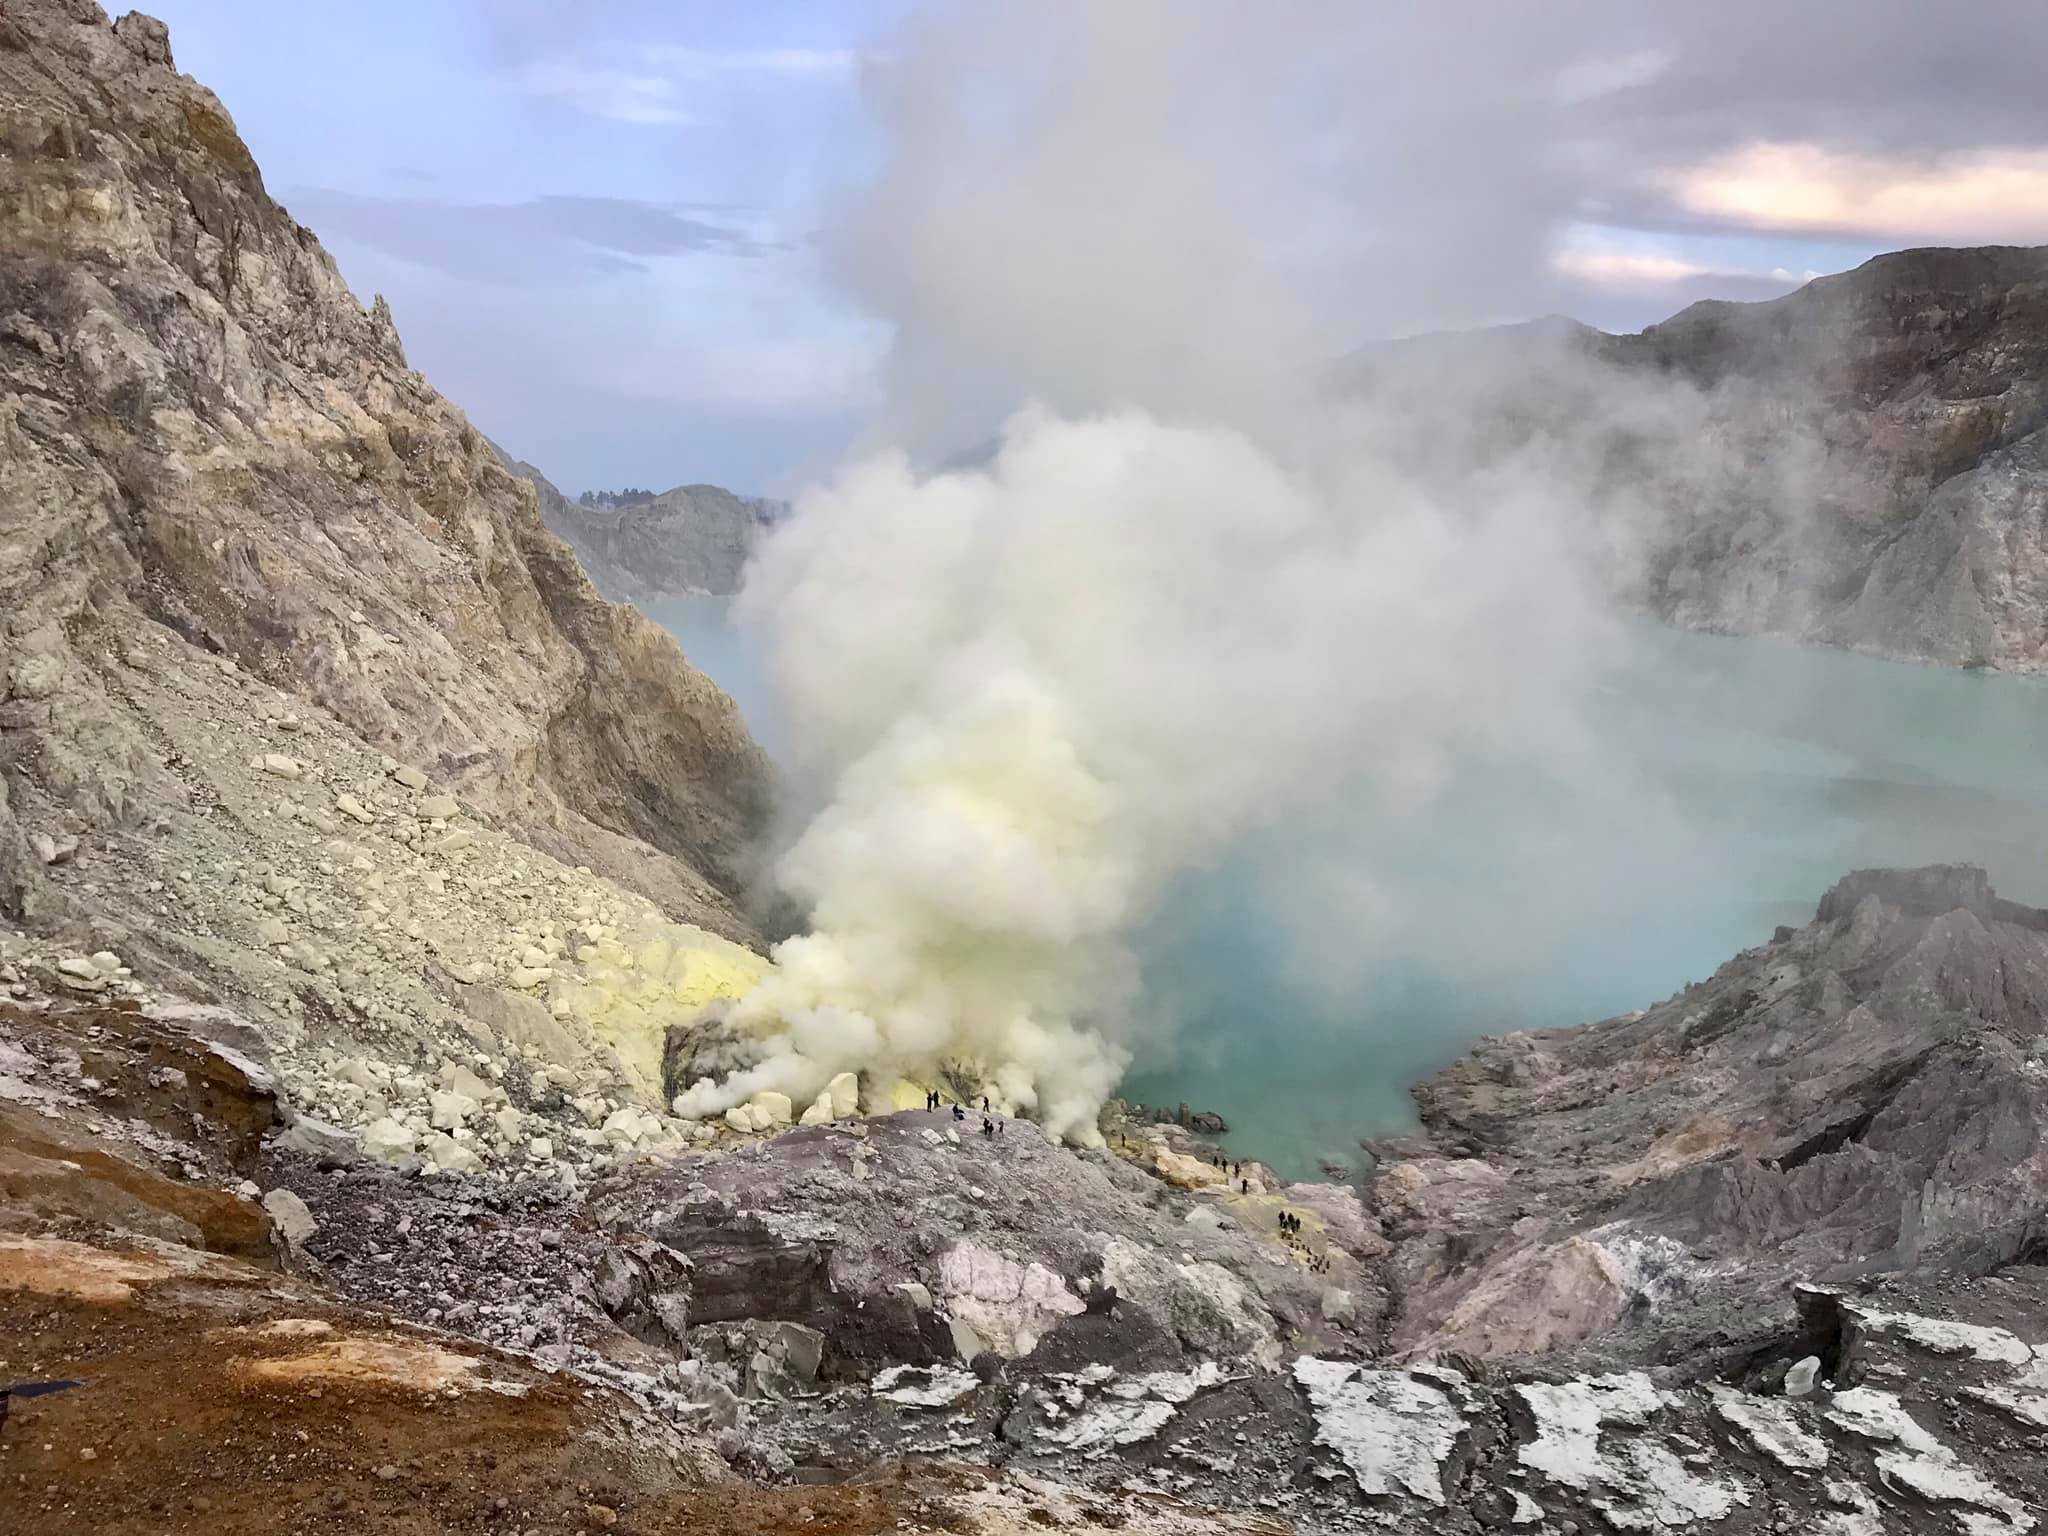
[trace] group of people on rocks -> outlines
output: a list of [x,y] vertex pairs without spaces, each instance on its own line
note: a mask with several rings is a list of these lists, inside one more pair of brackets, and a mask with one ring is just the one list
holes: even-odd
[[1299,1216],[1283,1211],[1278,1214],[1278,1225],[1284,1242],[1299,1251],[1306,1260],[1312,1273],[1328,1273],[1332,1267],[1328,1254],[1314,1251],[1302,1239],[1303,1225]]
[[[984,1094],[981,1098],[982,1120],[981,1134],[992,1138],[1003,1134],[1006,1123],[1002,1117],[993,1117],[990,1112],[990,1097]],[[927,1090],[925,1108],[935,1113],[942,1105],[942,1096],[940,1090]],[[963,1105],[957,1102],[951,1106],[953,1119],[957,1122],[964,1122],[968,1117]]]
[[[1284,1242],[1299,1252],[1313,1273],[1330,1273],[1332,1262],[1328,1254],[1312,1250],[1303,1237],[1303,1225],[1300,1217],[1282,1210],[1278,1216],[1279,1229]],[[1249,1178],[1243,1174],[1242,1163],[1228,1159],[1219,1151],[1211,1150],[1200,1154],[1210,1165],[1224,1171],[1238,1183],[1240,1194],[1249,1195]],[[1129,1149],[1133,1145],[1128,1135],[1119,1131],[1116,1139],[1120,1148]],[[936,1093],[929,1096],[931,1107],[936,1107],[938,1097]]]

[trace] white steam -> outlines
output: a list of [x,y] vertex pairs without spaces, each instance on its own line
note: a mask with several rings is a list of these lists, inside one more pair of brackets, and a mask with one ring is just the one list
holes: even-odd
[[751,573],[743,606],[772,627],[777,684],[831,795],[783,860],[784,883],[811,905],[812,931],[777,947],[775,972],[732,1015],[765,1035],[758,1065],[692,1097],[700,1113],[771,1087],[804,1098],[841,1069],[922,1078],[949,1059],[977,1067],[1010,1103],[1035,1110],[1054,1133],[1086,1138],[1126,1059],[1118,1045],[1135,987],[1126,939],[1174,875],[1215,858],[1242,836],[1348,785],[1366,760],[1383,801],[1419,806],[1463,742],[1554,730],[1531,695],[1474,693],[1509,642],[1560,656],[1594,640],[1600,627],[1548,505],[1506,493],[1459,517],[1412,484],[1360,465],[1328,478],[1290,467],[1238,431],[1168,425],[1134,411],[1076,421],[1028,410],[1013,419],[987,468],[919,477],[900,454],[868,458],[809,496]]
[[[1399,409],[1317,393],[1342,345],[1304,280],[1300,240],[1333,226],[1360,179],[1354,142],[1328,160],[1342,174],[1289,181],[1265,103],[1354,56],[1353,6],[1284,8],[1285,25],[1253,31],[1265,11],[1199,0],[977,10],[972,25],[926,27],[875,81],[885,166],[834,238],[844,270],[896,330],[892,408],[872,448],[798,501],[756,559],[740,604],[763,630],[796,759],[792,777],[817,798],[778,871],[809,909],[810,931],[777,946],[769,979],[732,1011],[749,1060],[690,1089],[683,1109],[705,1114],[766,1089],[813,1097],[836,1072],[926,1082],[956,1063],[1055,1134],[1090,1140],[1123,1065],[1138,1001],[1132,934],[1178,874],[1216,862],[1245,837],[1339,797],[1362,796],[1361,814],[1419,814],[1453,763],[1474,750],[1588,769],[1567,686],[1611,646],[1595,450],[1410,432]],[[1368,868],[1344,863],[1314,871],[1318,892],[1348,892],[1356,924],[1368,926],[1395,900]],[[1379,206],[1360,274],[1426,269],[1389,227],[1403,211]],[[1415,223],[1485,243],[1483,210],[1457,187],[1425,189],[1455,207]],[[1503,100],[1537,119],[1559,98],[1547,89],[1487,100],[1486,133],[1502,134]],[[917,455],[999,441],[975,468],[922,470]],[[1521,199],[1508,206],[1514,245],[1536,253],[1544,222]],[[1668,418],[1631,386],[1630,431],[1640,442]],[[1518,153],[1540,156],[1540,134],[1519,116]],[[1413,170],[1365,180],[1380,199]],[[1490,197],[1509,173],[1493,167],[1472,195]]]

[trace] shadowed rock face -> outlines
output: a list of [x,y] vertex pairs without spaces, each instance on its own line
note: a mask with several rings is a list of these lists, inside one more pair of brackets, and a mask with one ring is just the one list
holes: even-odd
[[110,661],[134,637],[172,634],[188,651],[220,656],[336,717],[373,747],[458,788],[564,862],[589,864],[651,895],[675,914],[745,937],[752,929],[734,907],[744,849],[766,806],[769,771],[726,695],[685,665],[672,639],[634,613],[605,604],[537,513],[534,495],[459,412],[408,366],[384,302],[360,306],[315,238],[272,200],[222,104],[173,68],[162,25],[133,15],[114,27],[93,4],[19,0],[0,14],[0,785],[0,911],[30,913],[42,892],[25,828],[68,817],[73,831],[133,826],[179,796],[144,717],[129,706]]
[[1710,979],[1645,1012],[1575,1029],[1494,1038],[1415,1090],[1428,1132],[1427,1146],[1390,1146],[1376,1186],[1402,1302],[1391,1336],[1397,1347],[1500,1355],[1583,1346],[1658,1361],[1711,1339],[1736,1340],[1789,1317],[1788,1281],[1942,1272],[1977,1274],[2040,1256],[2048,1197],[2048,931],[2048,914],[1998,899],[1980,869],[1955,867],[1854,873],[1827,894],[1813,923],[1736,957]]

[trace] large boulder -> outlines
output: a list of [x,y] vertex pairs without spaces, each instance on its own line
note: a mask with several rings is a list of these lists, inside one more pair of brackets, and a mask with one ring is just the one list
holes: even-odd
[[691,1275],[691,1264],[684,1255],[653,1239],[631,1234],[616,1240],[600,1255],[591,1277],[592,1289],[605,1312],[627,1332],[644,1343],[681,1352],[687,1348]]

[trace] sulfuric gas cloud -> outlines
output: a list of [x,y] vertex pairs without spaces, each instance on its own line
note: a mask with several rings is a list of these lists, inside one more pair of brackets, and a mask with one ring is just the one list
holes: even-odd
[[[1553,87],[1578,60],[1538,29],[1520,51],[1474,49],[1449,98],[1423,90],[1355,7],[1133,1],[1108,7],[1018,2],[908,29],[869,81],[880,163],[849,196],[828,243],[850,289],[894,327],[888,403],[858,454],[816,486],[758,555],[740,601],[766,643],[801,807],[776,873],[810,918],[731,1017],[746,1043],[728,1074],[690,1089],[684,1108],[706,1113],[771,1087],[808,1100],[838,1071],[925,1082],[950,1063],[1057,1134],[1086,1141],[1148,1011],[1131,945],[1174,881],[1285,825],[1340,805],[1352,822],[1426,816],[1452,765],[1477,753],[1595,786],[1618,772],[1589,741],[1573,702],[1618,639],[1608,594],[1630,561],[1655,488],[1612,471],[1618,441],[1642,458],[1697,449],[1713,406],[1676,386],[1616,385],[1564,341],[1470,349],[1426,374],[1332,366],[1357,337],[1518,311],[1539,300],[1544,242],[1576,193],[1569,94]],[[1351,979],[1401,905],[1366,841],[1334,840],[1303,874],[1306,961]]]

